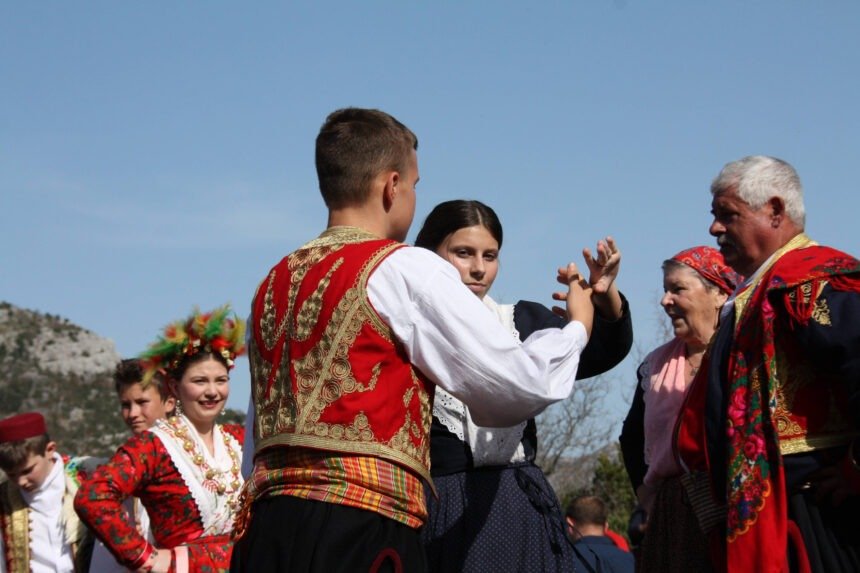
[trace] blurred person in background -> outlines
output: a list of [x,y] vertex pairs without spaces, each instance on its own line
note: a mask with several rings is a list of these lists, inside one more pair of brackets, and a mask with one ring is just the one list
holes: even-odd
[[608,513],[605,503],[598,496],[579,496],[571,501],[566,511],[567,533],[573,544],[574,569],[578,572],[599,573],[633,573],[635,567],[634,558],[630,553],[620,549],[606,533],[608,529]]

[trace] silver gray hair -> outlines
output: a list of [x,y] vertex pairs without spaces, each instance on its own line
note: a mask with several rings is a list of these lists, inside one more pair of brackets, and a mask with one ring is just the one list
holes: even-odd
[[735,188],[738,196],[753,209],[761,208],[771,197],[778,197],[783,200],[787,216],[803,230],[805,223],[805,210],[803,200],[803,189],[798,175],[790,164],[774,157],[756,155],[746,157],[726,164],[711,185],[711,195],[717,195]]

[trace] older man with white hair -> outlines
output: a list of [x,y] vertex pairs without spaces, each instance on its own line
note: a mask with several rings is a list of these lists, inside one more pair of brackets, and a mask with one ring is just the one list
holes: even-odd
[[836,249],[818,245],[804,233],[805,217],[802,186],[794,168],[785,161],[765,156],[752,156],[727,164],[711,185],[713,221],[709,230],[716,239],[726,263],[748,278],[723,307],[719,328],[709,349],[708,368],[694,382],[677,434],[680,455],[691,476],[702,476],[716,499],[703,499],[694,479],[688,481],[690,497],[702,524],[714,536],[716,570],[761,572],[812,571],[831,572],[860,571],[860,542],[856,519],[860,512],[860,368],[860,261]]

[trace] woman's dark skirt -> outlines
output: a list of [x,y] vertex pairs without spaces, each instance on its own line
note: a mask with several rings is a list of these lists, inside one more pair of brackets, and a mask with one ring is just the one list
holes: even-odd
[[540,469],[531,463],[523,466],[484,468],[435,477],[438,500],[428,491],[429,519],[422,531],[422,539],[426,548],[429,570],[437,572],[507,572],[563,572],[573,571],[573,549],[567,537],[563,517],[557,497]]
[[679,477],[666,479],[659,487],[648,521],[646,533],[642,542],[637,564],[637,571],[644,573],[667,573],[671,572],[708,573],[712,570],[708,539],[701,529],[691,506]]

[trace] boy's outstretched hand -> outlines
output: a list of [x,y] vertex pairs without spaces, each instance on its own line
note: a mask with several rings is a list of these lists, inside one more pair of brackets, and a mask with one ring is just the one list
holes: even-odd
[[557,282],[568,286],[568,292],[553,292],[553,300],[566,300],[566,310],[559,307],[553,307],[553,311],[571,321],[575,320],[581,322],[585,327],[587,334],[590,338],[594,316],[594,307],[591,300],[592,288],[580,273],[575,263],[570,263],[565,267],[558,268]]

